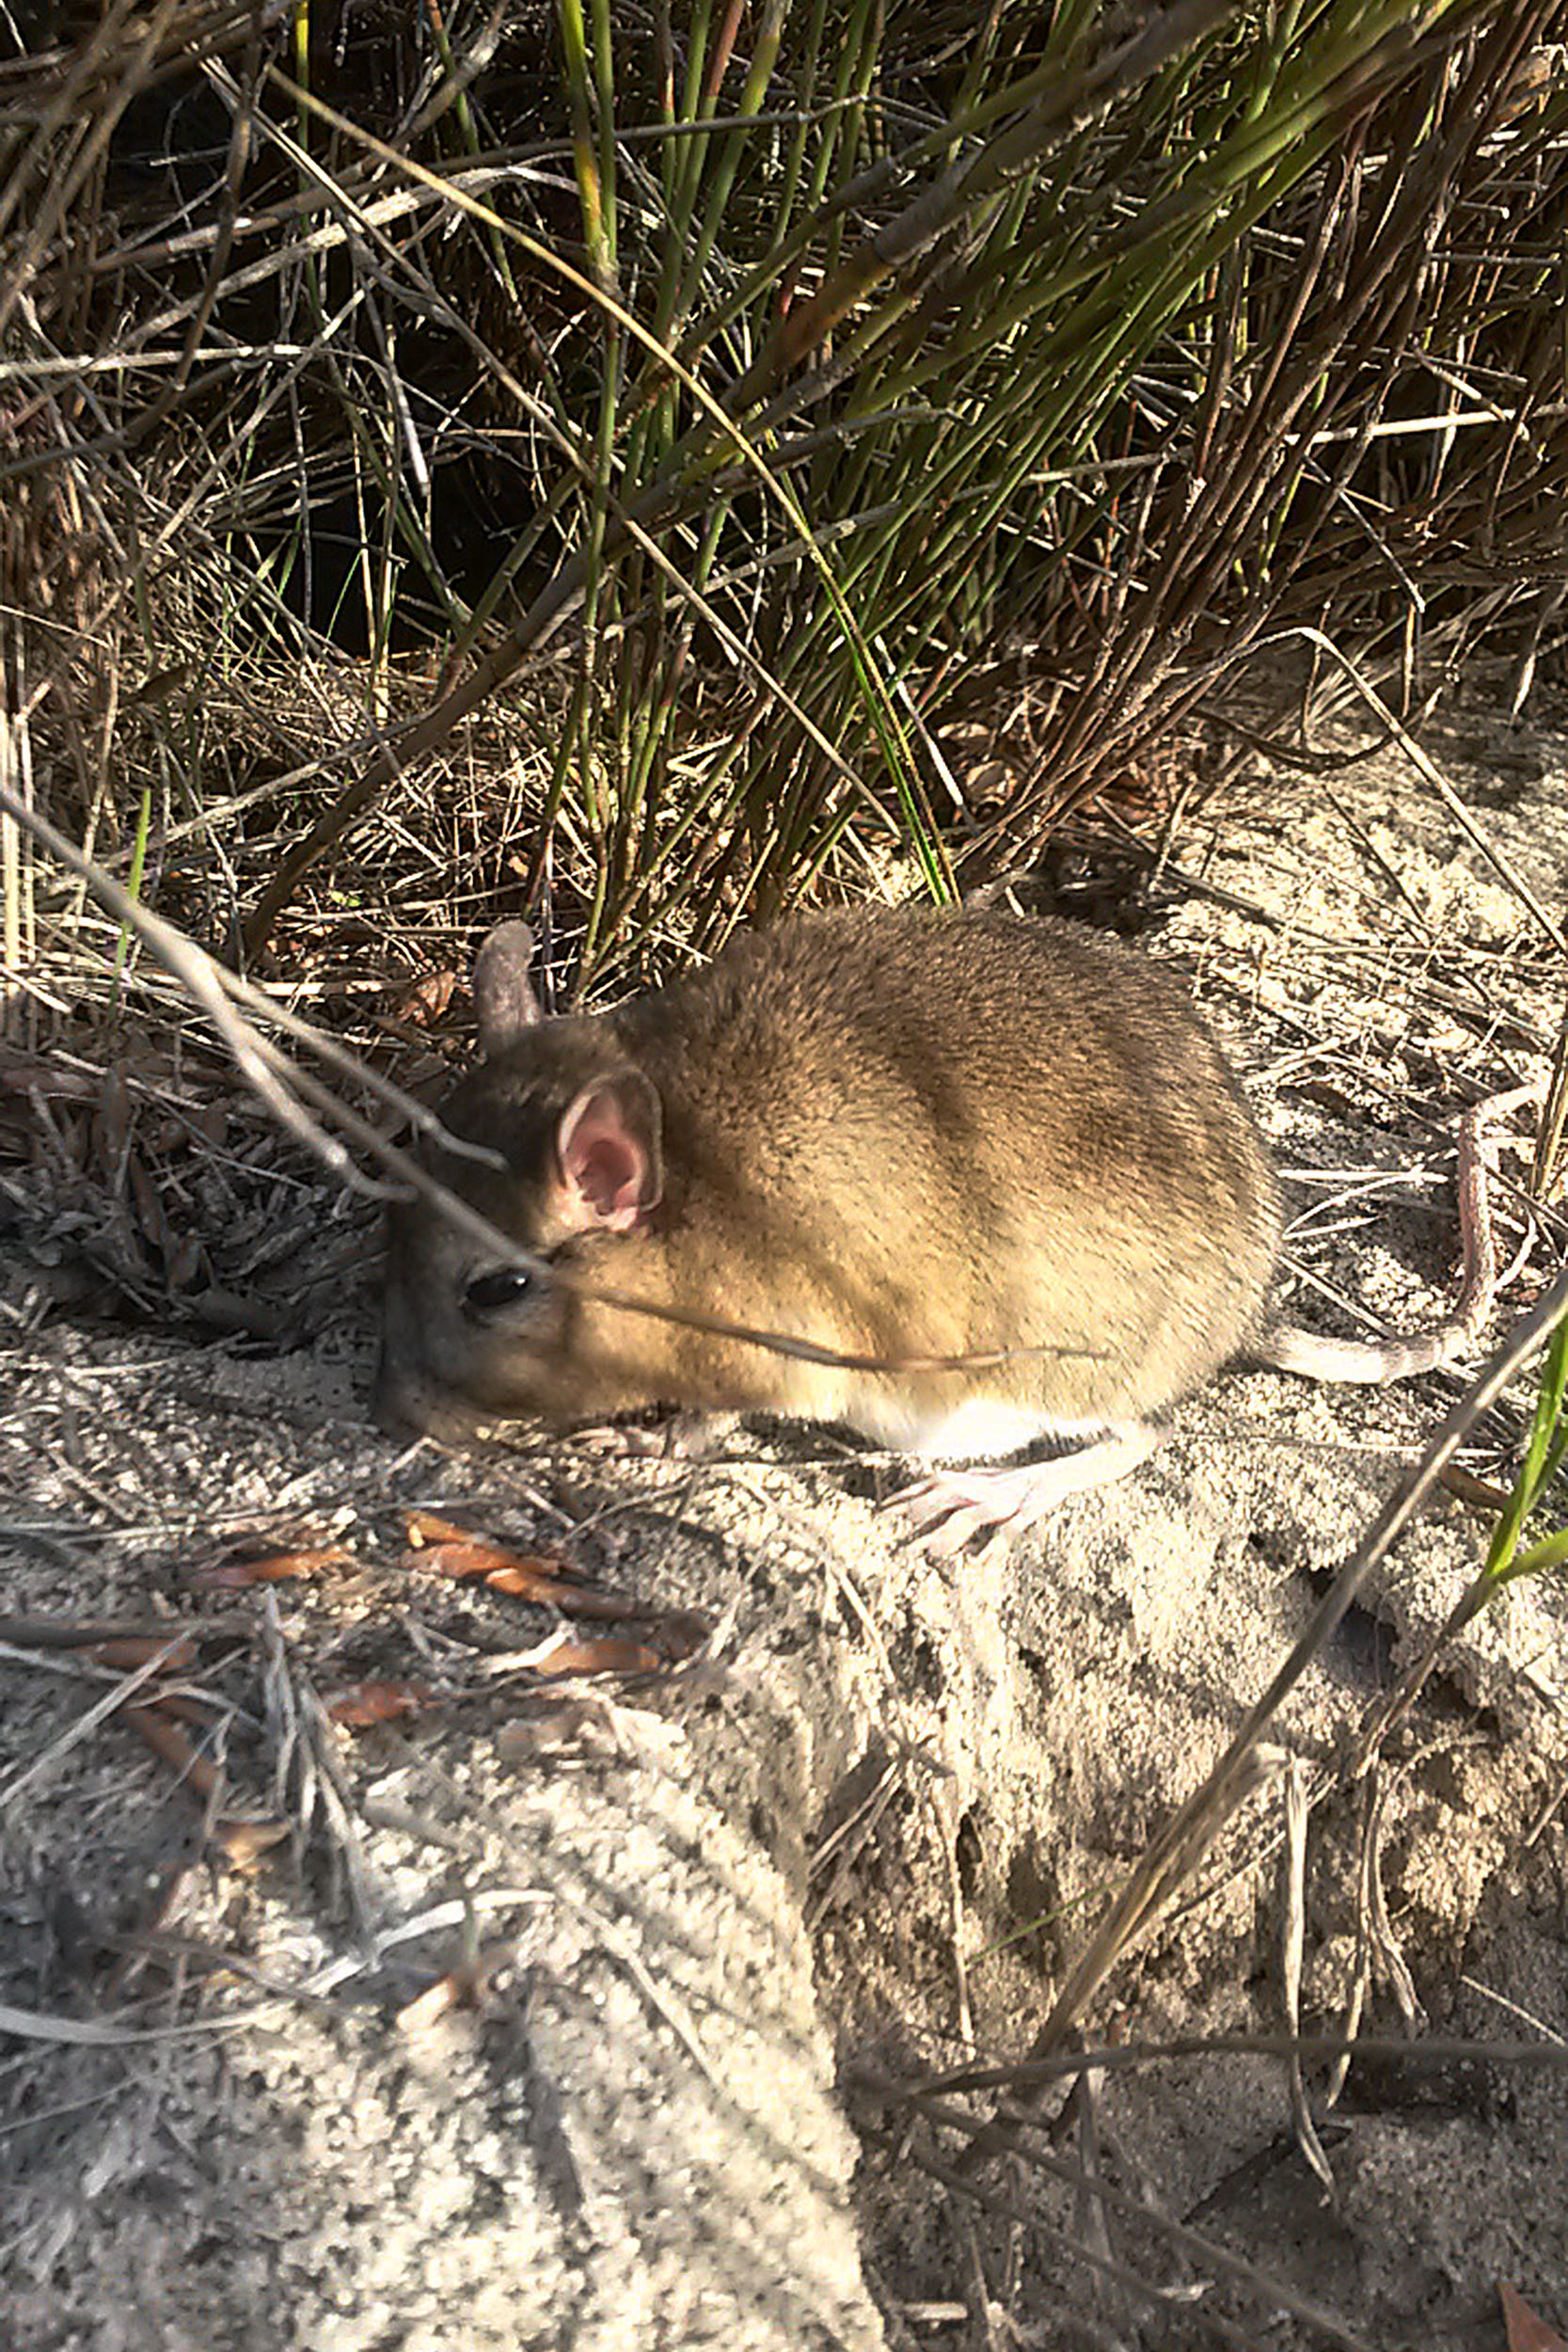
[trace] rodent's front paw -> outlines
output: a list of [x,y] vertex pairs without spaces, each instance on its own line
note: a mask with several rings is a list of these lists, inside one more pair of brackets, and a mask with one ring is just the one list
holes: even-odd
[[671,1411],[657,1419],[595,1425],[574,1432],[576,1438],[603,1458],[612,1460],[654,1459],[698,1460],[710,1447],[717,1431],[714,1417],[693,1412]]

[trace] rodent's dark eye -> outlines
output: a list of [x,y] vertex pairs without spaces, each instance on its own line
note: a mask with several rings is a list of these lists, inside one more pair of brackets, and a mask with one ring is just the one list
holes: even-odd
[[479,1277],[467,1285],[463,1296],[463,1312],[477,1320],[483,1320],[519,1305],[533,1286],[531,1277],[522,1268],[508,1267],[495,1270]]

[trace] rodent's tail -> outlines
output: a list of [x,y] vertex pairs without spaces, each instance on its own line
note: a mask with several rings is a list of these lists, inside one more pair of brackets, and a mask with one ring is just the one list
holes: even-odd
[[[1458,1200],[1465,1265],[1462,1292],[1450,1316],[1428,1332],[1404,1340],[1361,1342],[1334,1340],[1288,1324],[1267,1327],[1248,1352],[1252,1361],[1318,1380],[1381,1386],[1445,1366],[1475,1346],[1499,1285],[1488,1200],[1488,1183],[1496,1168],[1486,1132],[1490,1123],[1540,1092],[1534,1081],[1475,1104],[1461,1120],[1458,1149]],[[1528,1224],[1518,1259],[1502,1280],[1511,1280],[1529,1253],[1530,1229]]]
[[1472,1330],[1455,1321],[1426,1334],[1405,1340],[1361,1342],[1323,1336],[1287,1324],[1267,1328],[1247,1351],[1250,1359],[1260,1365],[1321,1381],[1365,1385],[1385,1385],[1436,1369],[1464,1352],[1472,1342]]

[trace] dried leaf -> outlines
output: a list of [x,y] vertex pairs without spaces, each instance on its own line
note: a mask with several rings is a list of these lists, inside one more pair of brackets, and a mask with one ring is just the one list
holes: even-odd
[[137,1219],[143,1238],[156,1250],[166,1266],[174,1254],[173,1236],[164,1211],[161,1196],[138,1152],[132,1152],[127,1163],[127,1173]]
[[1497,2291],[1505,2323],[1508,2352],[1568,2352],[1568,2345],[1563,2337],[1538,2317],[1512,2287],[1499,2282]]
[[187,1571],[182,1581],[192,1591],[233,1590],[319,1574],[327,1567],[356,1565],[353,1552],[342,1544],[329,1543],[314,1547],[307,1546],[259,1556],[234,1558]]
[[202,1246],[199,1234],[193,1232],[187,1234],[175,1248],[166,1266],[166,1276],[170,1288],[175,1291],[182,1291],[188,1288],[196,1278],[201,1263]]
[[0,1043],[0,1097],[14,1095],[25,1101],[35,1095],[47,1102],[75,1101],[88,1103],[99,1096],[103,1089],[92,1072],[67,1070],[54,1061]]
[[[451,1545],[465,1547],[477,1554],[483,1554],[490,1565],[515,1565],[520,1561],[539,1565],[554,1575],[570,1578],[575,1572],[563,1554],[522,1553],[434,1514],[420,1510],[407,1512],[404,1520],[410,1548]],[[477,1566],[465,1572],[472,1574],[481,1572]]]
[[458,985],[458,976],[449,968],[424,976],[403,993],[394,1004],[392,1019],[417,1027],[428,1028],[447,1011]]
[[131,1101],[123,1071],[116,1067],[105,1071],[99,1091],[95,1125],[95,1142],[106,1168],[111,1168],[118,1163],[129,1140],[131,1119]]
[[527,1715],[498,1729],[495,1738],[496,1756],[504,1763],[536,1765],[567,1756],[620,1757],[625,1752],[604,1703],[603,1691],[588,1692],[562,1684],[530,1700]]
[[212,1825],[212,1842],[221,1850],[231,1864],[238,1867],[245,1867],[287,1839],[290,1834],[288,1822],[274,1819],[231,1820],[221,1818]]
[[328,1719],[345,1727],[358,1729],[413,1715],[438,1702],[439,1694],[428,1687],[411,1683],[367,1679],[348,1688],[325,1702]]
[[218,1786],[218,1772],[210,1756],[198,1752],[170,1713],[161,1707],[132,1704],[120,1709],[121,1720],[137,1731],[159,1756],[176,1770],[194,1794],[205,1801],[213,1797]]
[[460,1964],[406,2004],[397,2014],[396,2024],[401,2031],[411,2034],[426,2030],[444,2016],[456,2010],[479,2010],[486,2004],[497,1974],[515,1963],[516,1945],[511,1941],[482,1947],[469,1962]]
[[[80,1620],[44,1615],[0,1617],[0,1640],[17,1645],[53,1650],[80,1648],[103,1644],[133,1644],[145,1645],[138,1657],[105,1662],[139,1664],[144,1657],[177,1640],[193,1645],[209,1638],[225,1639],[250,1630],[250,1619],[232,1613],[188,1624],[148,1618],[135,1619]],[[176,1661],[183,1667],[187,1661],[182,1649]]]
[[404,1564],[455,1581],[483,1580],[490,1589],[605,1622],[641,1619],[651,1613],[644,1604],[579,1580],[565,1562],[550,1555],[516,1553],[429,1515],[415,1512],[406,1518],[412,1547]]
[[[514,1559],[491,1544],[467,1538],[449,1542],[429,1543],[411,1548],[405,1565],[422,1569],[427,1573],[461,1581],[499,1573],[516,1565]],[[547,1565],[542,1565],[540,1572],[549,1577],[552,1573]]]
[[543,1648],[531,1664],[531,1670],[548,1676],[606,1673],[656,1673],[667,1670],[666,1661],[652,1648],[623,1637],[598,1637],[580,1641],[565,1636]]
[[187,1673],[195,1668],[198,1655],[196,1644],[183,1638],[170,1642],[150,1636],[115,1637],[94,1642],[88,1635],[80,1645],[96,1663],[120,1671],[133,1671],[164,1651],[166,1670]]
[[646,1618],[650,1613],[645,1604],[585,1582],[567,1580],[550,1573],[552,1563],[520,1557],[491,1565],[467,1564],[467,1547],[436,1547],[418,1556],[438,1572],[459,1579],[480,1576],[488,1588],[514,1597],[554,1607],[576,1615],[611,1622]]

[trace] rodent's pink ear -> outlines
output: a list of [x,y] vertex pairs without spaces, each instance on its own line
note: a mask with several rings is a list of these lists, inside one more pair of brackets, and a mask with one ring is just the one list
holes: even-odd
[[557,1151],[568,1218],[580,1229],[630,1230],[658,1200],[662,1188],[659,1099],[650,1082],[635,1072],[617,1075],[579,1093],[563,1114],[558,1133]]
[[482,944],[476,958],[471,985],[482,1051],[490,1059],[515,1042],[543,1017],[529,976],[535,947],[529,925],[514,919],[496,926]]

